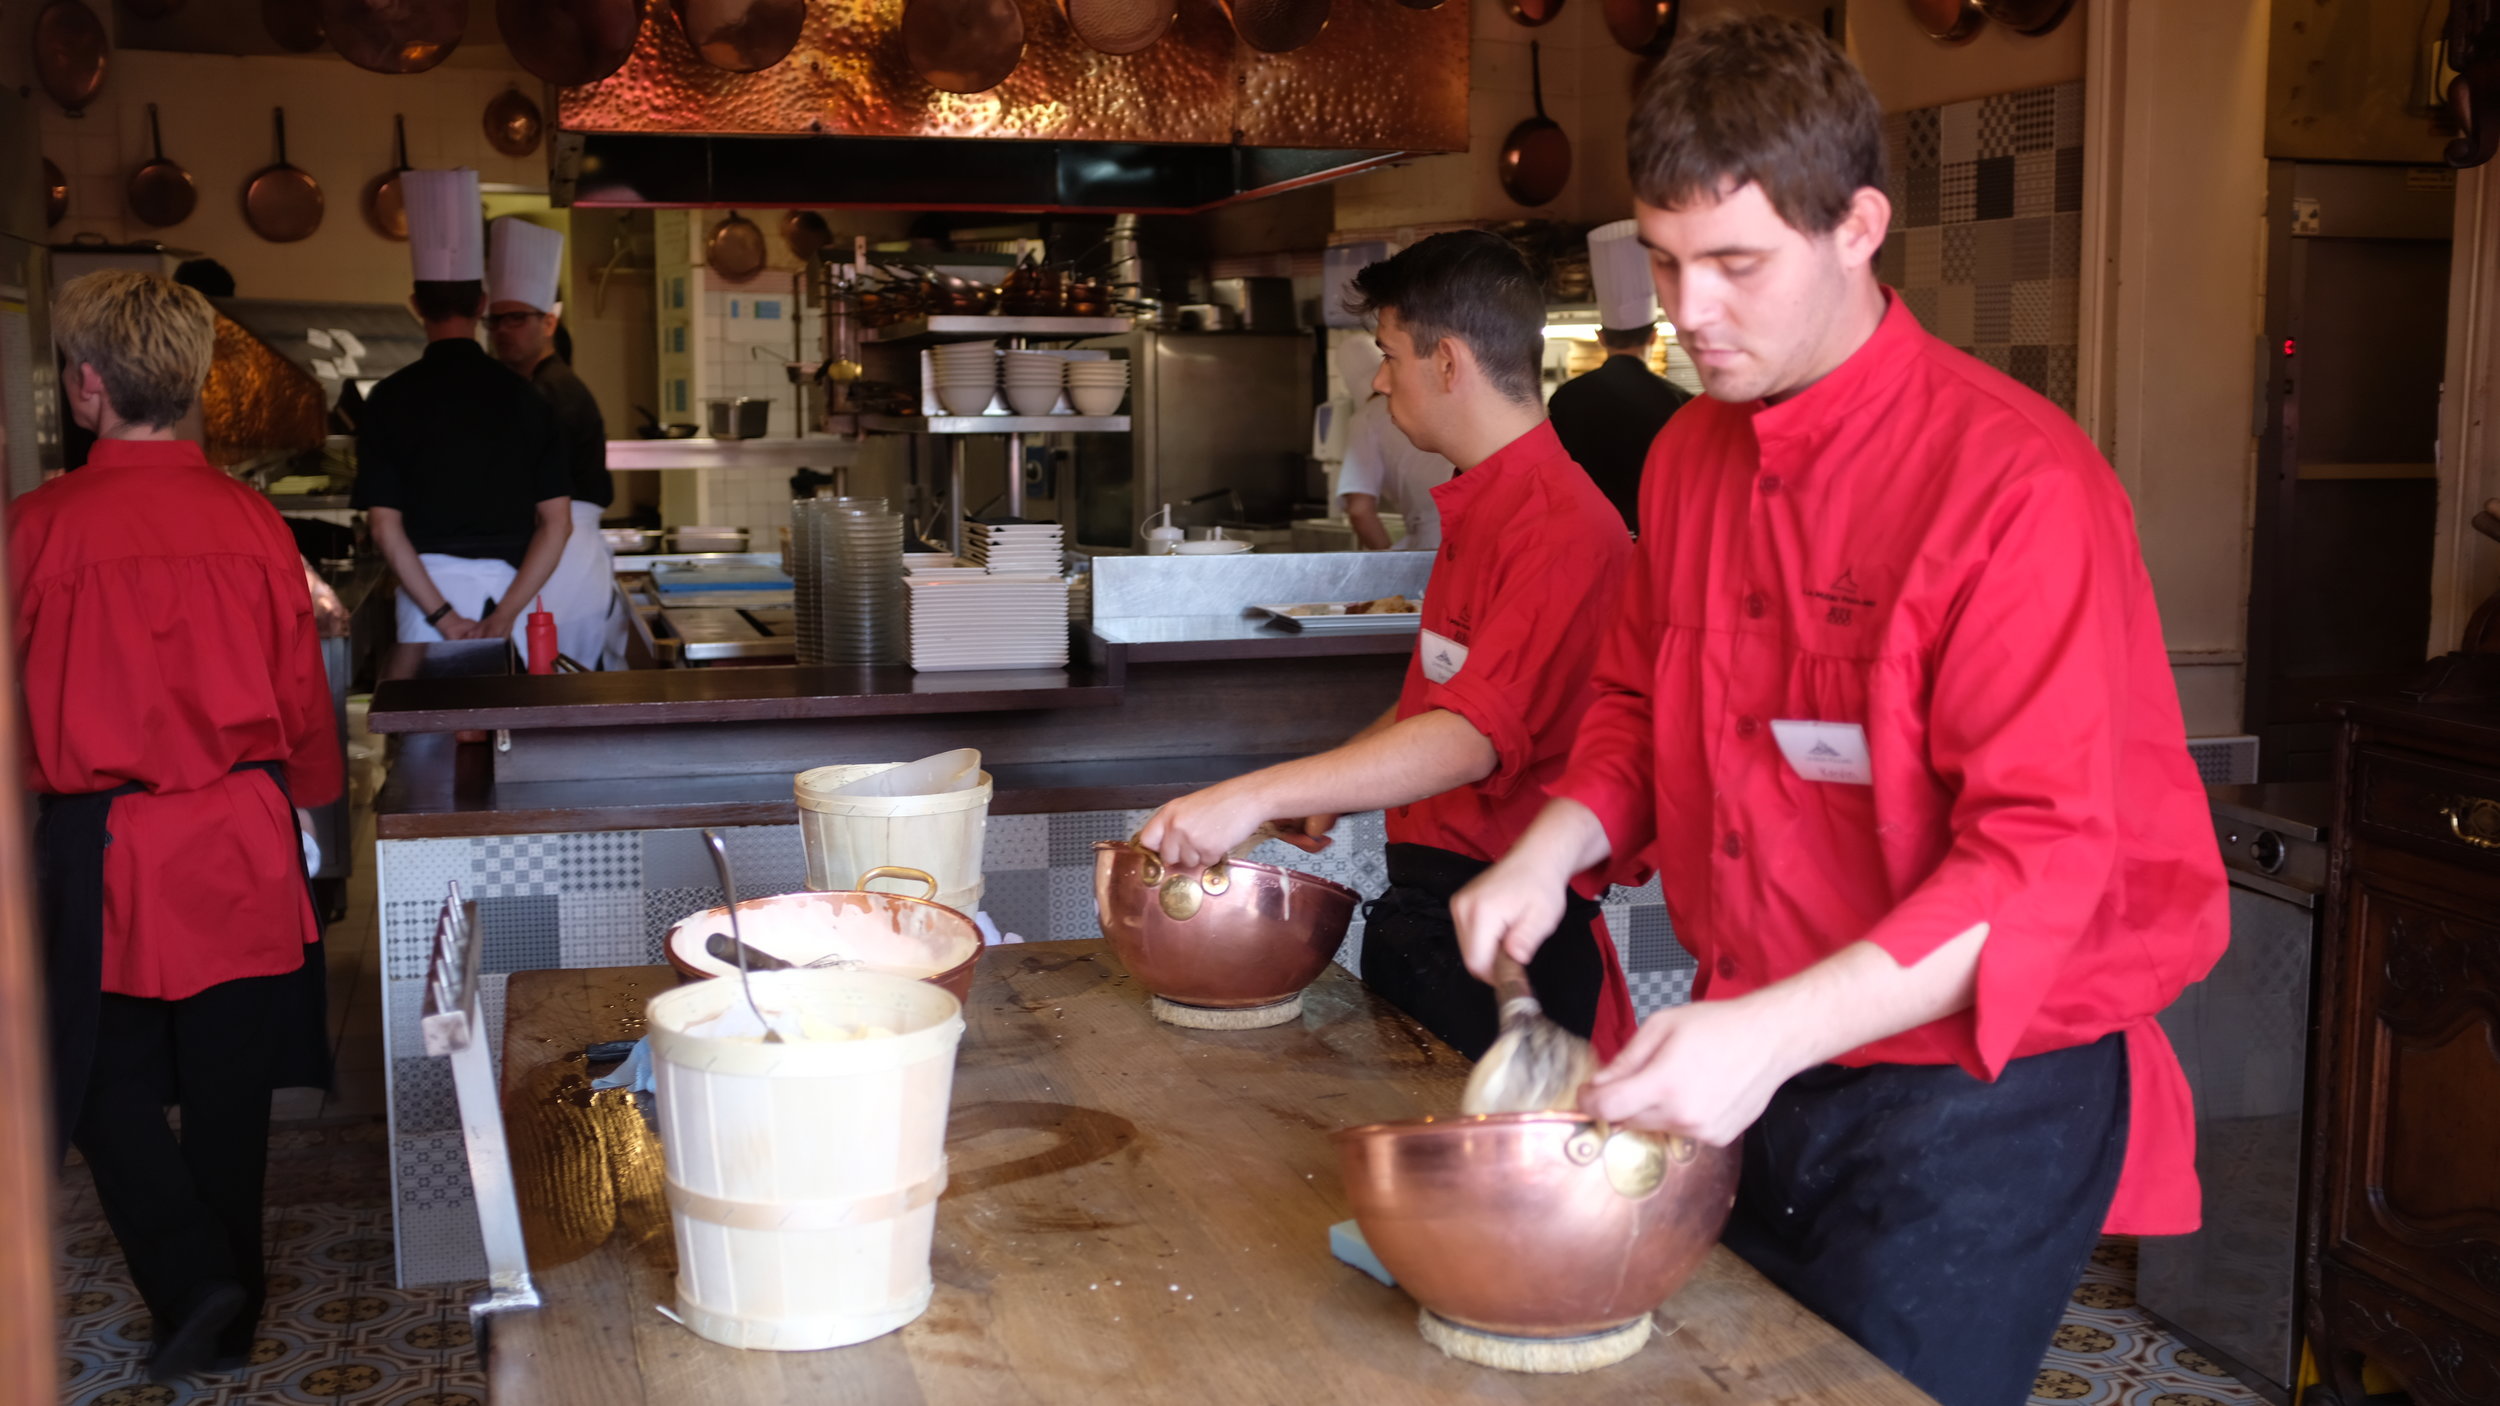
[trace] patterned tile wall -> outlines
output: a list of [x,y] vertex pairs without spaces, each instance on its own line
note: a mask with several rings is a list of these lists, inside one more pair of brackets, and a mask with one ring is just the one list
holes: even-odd
[[2080,296],[2083,170],[2083,91],[2080,82],[1889,115],[1885,120],[1894,229],[1882,252],[1878,270],[1930,332],[2012,376],[2070,413],[2074,411]]
[[[381,842],[377,872],[383,922],[385,1050],[391,1062],[390,1103],[398,1283],[409,1286],[479,1278],[485,1270],[447,1062],[424,1056],[418,1034],[428,944],[446,883],[456,880],[478,904],[486,1025],[491,1048],[500,1051],[504,985],[514,970],[659,964],[666,931],[685,915],[722,901],[710,861],[696,830],[652,831]],[[1002,933],[1033,941],[1095,938],[1091,845],[1135,833],[1148,811],[992,817],[985,834],[985,912]],[[1695,962],[1676,942],[1655,881],[1641,890],[1618,889],[1605,902],[1606,919],[1641,1014],[1689,999]],[[1313,857],[1271,841],[1250,858],[1318,873],[1375,898],[1385,886],[1384,819],[1372,813],[1345,818],[1330,849]],[[796,825],[723,830],[741,889],[751,895],[804,889],[806,860]],[[1337,960],[1357,970],[1363,926],[1359,912]]]

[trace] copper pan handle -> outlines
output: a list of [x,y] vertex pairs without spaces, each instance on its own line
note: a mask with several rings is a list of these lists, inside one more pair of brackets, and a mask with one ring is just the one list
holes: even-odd
[[936,879],[926,871],[905,866],[886,865],[872,868],[860,875],[854,886],[857,891],[868,891],[868,885],[874,880],[881,878],[893,878],[917,881],[927,886],[925,892],[918,896],[920,901],[933,901],[940,889]]

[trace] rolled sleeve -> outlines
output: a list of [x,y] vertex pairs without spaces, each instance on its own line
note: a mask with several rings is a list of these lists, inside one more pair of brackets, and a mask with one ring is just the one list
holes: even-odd
[[1491,742],[1498,756],[1495,770],[1476,787],[1496,798],[1512,793],[1540,755],[1540,742],[1572,727],[1586,700],[1581,689],[1557,687],[1555,681],[1579,677],[1594,646],[1590,636],[1614,604],[1628,547],[1593,549],[1583,544],[1546,546],[1525,553],[1508,565],[1490,598],[1499,603],[1471,632],[1463,665],[1447,682],[1426,685],[1420,708],[1444,709],[1464,718]]
[[2097,499],[2074,473],[2047,472],[2027,480],[2009,496],[1985,562],[1948,626],[1935,665],[1928,762],[1953,792],[1950,848],[1935,871],[1865,935],[1906,968],[1982,921],[1990,926],[1979,964],[1972,1022],[1980,1076],[1993,1078],[2012,1056],[2105,897],[2117,859],[2119,740],[2125,733],[2129,583],[2141,566],[2123,508]]

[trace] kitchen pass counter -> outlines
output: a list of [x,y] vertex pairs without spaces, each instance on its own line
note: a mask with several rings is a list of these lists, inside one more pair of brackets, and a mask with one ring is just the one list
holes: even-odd
[[1412,1300],[1331,1257],[1326,1230],[1349,1216],[1329,1130],[1456,1109],[1468,1063],[1333,966],[1309,991],[1301,1024],[1262,1031],[1200,1032],[1161,1025],[1105,943],[1003,945],[985,950],[968,1006],[949,1129],[950,1182],[937,1211],[932,1306],[905,1329],[857,1346],[812,1353],[743,1352],[704,1341],[655,1310],[673,1302],[674,1252],[648,1127],[630,1110],[554,1096],[581,1074],[584,1045],[640,1034],[642,1005],[674,980],[666,967],[520,972],[509,983],[501,1076],[541,1309],[499,1316],[486,1336],[490,1399],[546,1406],[722,1406],[800,1401],[1092,1403],[1109,1400],[1341,1403],[1388,1406],[1454,1401],[1920,1406],[1929,1399],[1721,1248],[1661,1314],[1663,1331],[1633,1360],[1581,1377],[1520,1377],[1456,1363],[1419,1338]]

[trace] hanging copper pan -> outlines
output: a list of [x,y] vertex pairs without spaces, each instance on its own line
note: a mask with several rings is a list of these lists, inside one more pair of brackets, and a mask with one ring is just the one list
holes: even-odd
[[1059,0],[1060,8],[1080,41],[1098,52],[1115,55],[1135,54],[1153,45],[1169,28],[1178,14],[1175,0]]
[[148,110],[153,157],[132,173],[127,186],[127,198],[132,212],[142,223],[160,228],[178,224],[192,215],[198,195],[193,179],[183,167],[163,156],[157,105],[150,102]]
[[1942,43],[1956,44],[1968,41],[1985,25],[1986,17],[1978,0],[1906,0],[1914,20],[1930,38]]
[[578,87],[603,80],[619,70],[631,53],[643,18],[644,0],[497,0],[497,23],[505,43],[522,67],[547,83],[561,87]]
[[1546,115],[1542,106],[1540,45],[1531,43],[1533,117],[1517,124],[1507,136],[1499,156],[1498,176],[1505,191],[1519,204],[1534,207],[1548,203],[1561,193],[1570,176],[1572,157],[1568,134]]
[[1526,27],[1539,27],[1550,22],[1558,16],[1565,0],[1504,0],[1504,9],[1516,23]]
[[1329,21],[1329,0],[1222,0],[1238,37],[1251,48],[1270,53],[1288,52],[1302,47],[1318,37]]
[[325,202],[318,184],[308,172],[287,162],[283,108],[274,109],[277,161],[251,176],[242,198],[247,226],[269,242],[292,243],[308,237],[321,225]]
[[402,186],[402,175],[411,168],[406,153],[404,116],[394,114],[396,163],[393,169],[375,178],[363,194],[362,207],[366,222],[377,234],[386,239],[404,242],[409,237]]
[[756,72],[780,62],[793,50],[800,36],[806,16],[805,0],[672,0],[683,33],[706,63],[732,72]]
[[122,4],[133,14],[143,19],[156,20],[167,18],[183,8],[184,0],[122,0]]
[[102,91],[111,45],[100,19],[79,0],[50,0],[34,21],[32,32],[32,56],[38,79],[47,93],[71,116],[76,117]]
[[289,52],[308,53],[322,48],[327,42],[318,0],[261,0],[261,18],[265,31],[280,48]]
[[780,224],[780,234],[786,248],[802,264],[812,264],[825,247],[832,243],[832,232],[821,214],[813,210],[792,210],[786,212]]
[[713,272],[733,281],[744,281],[762,270],[767,260],[763,234],[758,226],[733,211],[710,231],[706,245],[706,264]]
[[984,92],[1004,81],[1020,64],[1026,40],[1022,11],[1016,0],[905,0],[901,27],[908,61],[923,80],[941,91],[968,94]]
[[488,102],[483,114],[484,132],[489,143],[499,152],[510,157],[524,157],[537,150],[543,130],[543,117],[537,105],[516,87],[509,87]]
[[1664,52],[1672,44],[1680,16],[1681,0],[1603,0],[1604,19],[1610,35],[1621,48],[1636,54],[1653,57]]
[[320,0],[321,21],[332,45],[354,65],[376,72],[399,74],[423,72],[441,63],[459,44],[467,27],[469,0]]
[[43,159],[43,187],[46,228],[58,225],[67,214],[69,203],[69,191],[66,178],[57,165],[47,157]]
[[1979,6],[1989,19],[2025,35],[2040,35],[2056,28],[2071,10],[2074,0],[1979,0]]
[[1415,10],[1430,10],[1438,8],[1445,0],[1399,0],[1400,4],[1407,8]]

